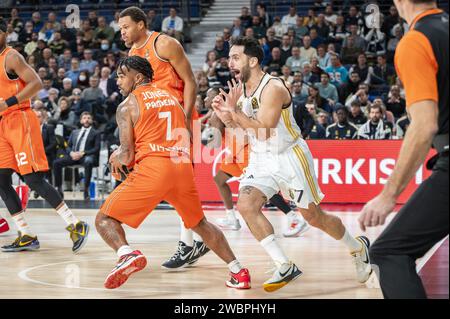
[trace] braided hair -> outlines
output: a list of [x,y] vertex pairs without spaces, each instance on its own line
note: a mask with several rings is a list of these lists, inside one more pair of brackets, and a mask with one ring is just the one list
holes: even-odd
[[151,82],[153,79],[154,72],[150,63],[148,60],[143,58],[139,56],[130,56],[121,60],[118,65],[118,70],[121,70],[123,66],[124,67],[129,71],[132,69],[143,75]]

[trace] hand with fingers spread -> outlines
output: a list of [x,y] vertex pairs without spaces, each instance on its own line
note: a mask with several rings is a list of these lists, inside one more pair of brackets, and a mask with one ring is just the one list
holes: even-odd
[[395,197],[388,196],[382,193],[367,203],[364,207],[358,220],[362,230],[365,231],[367,227],[372,227],[384,225],[385,222],[388,215],[393,212],[396,204],[396,200]]
[[232,82],[228,81],[229,92],[227,94],[224,90],[220,89],[220,94],[223,98],[224,102],[220,107],[222,111],[235,112],[236,112],[238,108],[237,106],[238,102],[241,97],[243,93],[243,86],[241,82],[236,82],[233,78]]

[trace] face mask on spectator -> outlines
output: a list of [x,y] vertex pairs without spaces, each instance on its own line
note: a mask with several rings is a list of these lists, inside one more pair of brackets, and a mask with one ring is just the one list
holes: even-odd
[[86,76],[84,75],[80,75],[79,78],[80,82],[81,80],[82,82],[86,80]]
[[107,51],[109,48],[109,44],[101,44],[101,48],[103,51]]

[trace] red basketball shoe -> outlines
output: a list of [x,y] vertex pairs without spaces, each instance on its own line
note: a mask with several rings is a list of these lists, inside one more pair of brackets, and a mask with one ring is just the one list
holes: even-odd
[[235,274],[233,273],[229,273],[231,274],[231,278],[230,280],[226,282],[226,286],[230,288],[241,289],[250,289],[251,287],[251,278],[248,269],[242,269],[239,273]]
[[10,231],[8,230],[10,229],[8,224],[6,220],[2,218],[0,218],[0,234]]
[[133,273],[143,270],[147,266],[147,261],[144,255],[140,251],[136,250],[131,253],[123,256],[119,260],[117,266],[113,269],[106,279],[104,284],[105,288],[110,289],[114,289],[119,287],[124,284]]

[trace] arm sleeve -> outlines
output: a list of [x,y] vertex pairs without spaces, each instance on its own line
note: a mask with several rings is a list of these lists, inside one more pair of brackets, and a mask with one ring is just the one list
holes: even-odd
[[437,79],[438,65],[433,50],[429,41],[423,34],[412,29],[402,40],[399,45],[395,57],[395,62],[397,73],[402,81],[405,89],[406,99],[406,106],[408,107],[415,103],[426,100],[432,100],[438,102],[438,90]]

